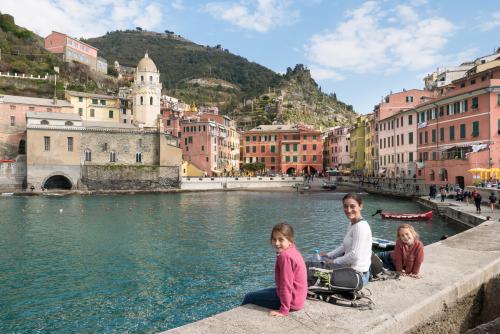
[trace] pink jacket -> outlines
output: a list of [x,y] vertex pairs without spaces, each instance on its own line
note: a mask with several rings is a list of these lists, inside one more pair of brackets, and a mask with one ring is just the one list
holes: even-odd
[[295,310],[299,310],[303,308],[307,294],[308,287],[307,284],[307,272],[304,260],[301,254],[293,244],[289,248],[277,254],[275,266],[275,281],[277,294],[281,304],[279,312],[284,315],[288,314],[290,309]]
[[416,240],[412,246],[405,245],[401,240],[397,240],[395,248],[391,255],[396,271],[400,272],[404,269],[407,274],[419,274],[420,268],[422,263],[424,259],[424,248],[423,244],[420,240]]

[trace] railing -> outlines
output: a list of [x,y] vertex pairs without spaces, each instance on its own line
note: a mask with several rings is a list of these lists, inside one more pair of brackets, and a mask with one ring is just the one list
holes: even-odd
[[43,77],[39,76],[41,75],[36,76],[23,74],[14,73],[12,74],[8,72],[0,72],[0,77],[6,77],[23,79],[40,80],[47,80],[49,79],[49,75],[47,74]]

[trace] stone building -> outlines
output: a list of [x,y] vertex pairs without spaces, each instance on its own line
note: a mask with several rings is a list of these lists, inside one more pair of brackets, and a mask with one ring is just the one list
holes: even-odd
[[3,191],[20,190],[26,182],[26,112],[32,112],[73,113],[73,107],[69,102],[62,100],[27,97],[23,96],[1,95],[0,98],[0,189]]
[[27,182],[28,190],[32,185],[35,190],[56,188],[60,189],[99,190],[150,190],[171,188],[179,186],[180,178],[181,153],[176,138],[154,129],[146,130],[128,124],[82,121],[80,116],[73,114],[39,113],[33,112],[27,114],[28,161]]
[[[165,132],[162,125],[159,105],[161,85],[159,81],[159,73],[151,59],[146,54],[137,67],[136,82],[131,92],[125,92],[124,98],[134,100],[129,118],[120,118],[120,98],[76,92],[67,92],[67,97],[75,104],[77,112],[62,114],[48,112],[28,113],[27,118],[28,157],[27,180],[28,190],[32,187],[37,191],[47,188],[90,190],[161,190],[179,186],[182,160],[182,154],[177,138]],[[131,119],[130,123],[122,121]],[[95,113],[89,114],[93,108]]]

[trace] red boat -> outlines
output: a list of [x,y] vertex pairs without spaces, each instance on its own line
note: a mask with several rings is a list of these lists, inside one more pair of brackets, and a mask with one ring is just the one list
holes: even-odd
[[431,220],[433,216],[433,212],[432,210],[427,212],[421,213],[413,213],[415,214],[404,213],[386,212],[382,211],[381,214],[382,218],[387,219],[399,220],[410,221],[424,221]]

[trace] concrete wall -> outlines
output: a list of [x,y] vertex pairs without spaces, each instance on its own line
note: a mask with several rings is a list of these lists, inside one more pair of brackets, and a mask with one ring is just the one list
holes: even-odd
[[96,190],[161,190],[175,188],[179,187],[179,176],[180,166],[176,167],[169,167],[147,166],[142,165],[136,166],[106,165],[107,166],[86,165],[82,167],[82,183],[89,191]]
[[15,162],[0,162],[0,192],[4,192],[17,191],[21,190],[24,182],[26,178],[26,155],[18,155]]
[[303,183],[303,177],[234,177],[206,178],[198,177],[200,178],[187,177],[182,179],[181,189],[186,190],[204,190],[227,189],[241,189],[264,188],[271,188],[290,187],[298,183]]

